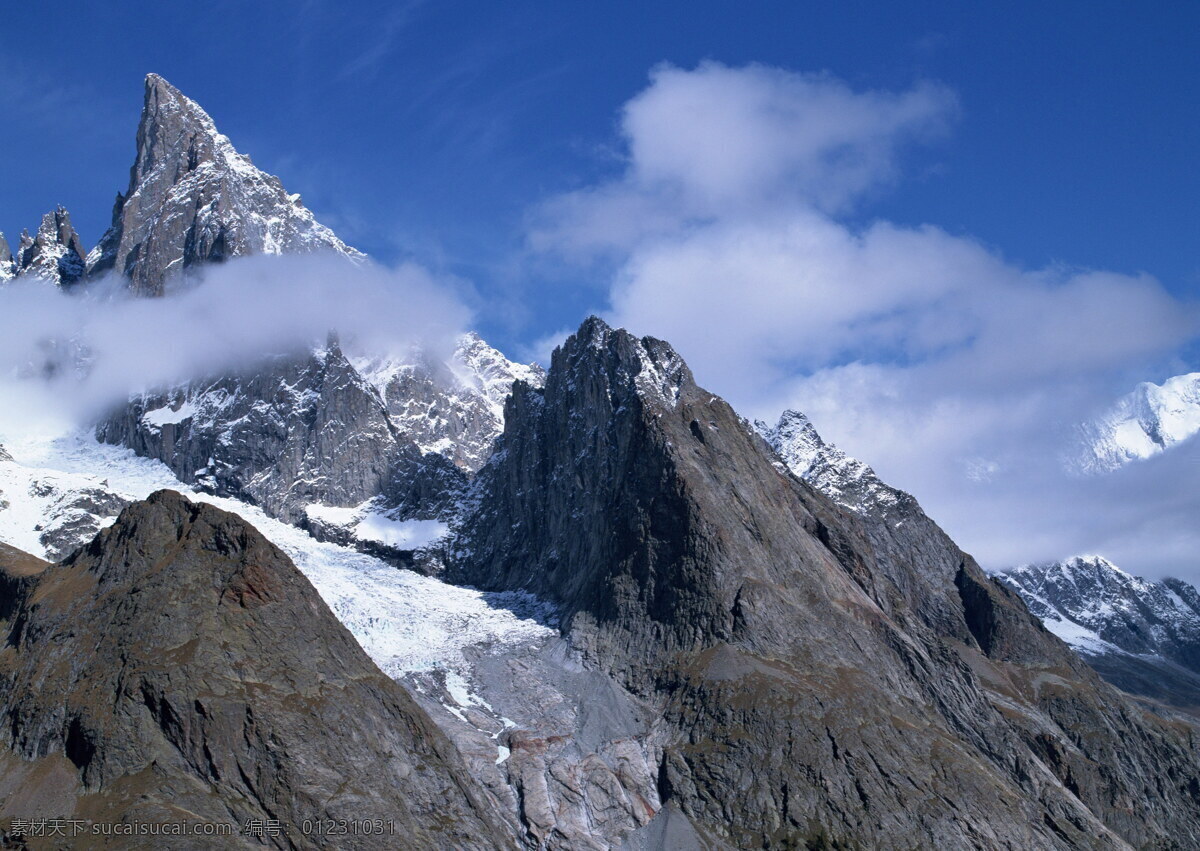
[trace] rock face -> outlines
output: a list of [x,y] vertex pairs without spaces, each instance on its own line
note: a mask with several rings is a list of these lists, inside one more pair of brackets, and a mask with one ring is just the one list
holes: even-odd
[[[492,589],[525,589],[560,603],[565,634],[581,651],[586,664],[608,673],[657,712],[656,736],[662,744],[655,818],[631,837],[631,848],[687,833],[719,847],[1115,847],[1185,847],[1200,841],[1200,772],[1193,733],[1144,712],[1106,684],[1028,612],[1017,595],[990,579],[943,535],[924,540],[924,530],[886,535],[801,482],[724,402],[696,386],[686,366],[665,342],[636,338],[591,319],[556,352],[543,390],[516,384],[496,454],[475,480],[449,570],[458,578]],[[923,517],[914,501],[895,507],[913,526]]]
[[[233,837],[198,841],[189,847],[325,848],[327,839],[303,828],[319,819],[380,820],[382,835],[340,837],[339,848],[515,848],[510,829],[493,814],[493,802],[471,781],[456,749],[402,689],[377,669],[287,558],[236,516],[165,491],[129,508],[87,548],[55,567],[0,550],[0,615],[8,639],[0,653],[4,734],[0,743],[0,815],[10,818],[54,815],[94,822],[205,822],[234,825]],[[238,836],[247,819],[280,823],[279,837]],[[99,847],[162,848],[160,837],[114,837]]]
[[112,270],[128,278],[130,291],[144,295],[160,295],[172,277],[195,265],[248,254],[332,252],[357,260],[363,255],[341,242],[329,229],[318,223],[296,195],[289,195],[278,179],[259,170],[218,131],[208,114],[157,74],[146,77],[144,106],[137,134],[137,154],[126,193],[117,195],[112,225],[86,259],[88,274],[94,276]]
[[1125,690],[1193,709],[1200,708],[1200,592],[1189,583],[1170,578],[1155,583],[1131,575],[1099,556],[1082,556],[1058,562],[1022,566],[996,576],[1019,593],[1030,609],[1049,629],[1073,647],[1110,680]]
[[446,514],[456,501],[466,481],[461,471],[441,455],[422,453],[414,441],[396,427],[377,391],[352,366],[335,340],[326,347],[305,357],[286,356],[244,375],[232,375],[135,398],[96,429],[99,440],[129,447],[139,454],[163,461],[181,480],[220,495],[230,496],[259,505],[274,516],[299,525],[307,522],[310,506],[355,506],[376,498],[405,517],[428,519]]
[[13,256],[6,240],[0,235],[0,281],[18,277],[40,280],[62,287],[69,287],[82,279],[85,271],[85,255],[81,240],[72,225],[68,211],[60,206],[44,216],[36,235],[31,236],[26,229],[21,235],[16,256]]
[[1200,432],[1200,372],[1174,376],[1160,385],[1147,382],[1140,384],[1105,414],[1081,427],[1077,456],[1068,459],[1068,466],[1076,472],[1092,474],[1109,472],[1131,462],[1151,457]]

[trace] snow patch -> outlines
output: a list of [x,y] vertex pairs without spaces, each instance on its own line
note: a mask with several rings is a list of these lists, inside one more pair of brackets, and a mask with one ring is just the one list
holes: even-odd
[[178,424],[195,416],[200,408],[189,400],[180,405],[178,409],[173,410],[169,405],[145,412],[142,416],[142,422],[151,427],[158,429],[167,424]]

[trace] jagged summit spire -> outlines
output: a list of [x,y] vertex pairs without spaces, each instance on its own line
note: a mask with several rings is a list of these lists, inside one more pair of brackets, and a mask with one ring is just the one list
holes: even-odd
[[31,276],[61,286],[69,286],[81,279],[84,273],[85,256],[81,240],[72,225],[68,211],[60,205],[44,215],[36,234],[32,236],[27,229],[21,233],[15,258],[6,242],[0,234],[0,280],[18,276]]
[[260,171],[221,134],[207,112],[160,75],[151,73],[145,78],[145,97],[137,134],[137,152],[126,191],[116,197],[112,225],[88,257],[88,273],[93,276],[112,271],[128,277],[130,290],[141,295],[160,295],[171,278],[196,265],[248,254],[312,253],[329,250],[355,260],[364,256],[340,241],[332,231],[318,223],[296,195],[288,195],[278,178]]

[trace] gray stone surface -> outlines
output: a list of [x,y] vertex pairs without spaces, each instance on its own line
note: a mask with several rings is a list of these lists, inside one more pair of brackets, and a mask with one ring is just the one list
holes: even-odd
[[496,654],[482,652],[472,659],[472,691],[484,697],[484,702],[449,713],[445,707],[455,705],[436,675],[409,675],[404,681],[465,755],[473,776],[483,781],[517,815],[528,842],[545,849],[605,849],[615,847],[652,819],[659,808],[657,780],[661,750],[653,731],[654,711],[604,672],[583,666],[566,641],[555,639],[536,647]]

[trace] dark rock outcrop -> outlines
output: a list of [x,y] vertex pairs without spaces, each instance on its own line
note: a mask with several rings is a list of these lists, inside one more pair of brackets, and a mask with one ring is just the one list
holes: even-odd
[[[186,847],[326,848],[329,839],[312,830],[318,819],[344,819],[381,826],[373,836],[354,830],[336,839],[339,848],[515,848],[510,829],[493,813],[494,803],[470,778],[456,749],[402,688],[378,670],[287,557],[238,517],[163,490],[125,510],[116,524],[67,561],[50,567],[0,551],[0,615],[8,629],[0,660],[0,708],[5,722],[0,744],[0,817],[63,817],[93,822],[184,822],[234,825],[233,837],[194,839]],[[162,837],[113,837],[105,847],[162,848]],[[247,820],[278,822],[279,836],[239,836]]]
[[[564,631],[592,666],[608,673],[661,713],[660,817],[721,847],[1187,847],[1200,841],[1200,772],[1194,731],[1144,712],[1103,682],[1027,611],[1019,597],[988,577],[925,517],[911,497],[873,527],[800,481],[724,402],[696,386],[686,366],[666,343],[617,331],[592,318],[555,353],[544,391],[516,384],[495,458],[477,477],[450,570],[460,579],[491,589],[527,589],[561,604]],[[658,817],[631,840],[635,847],[666,829]]]
[[137,153],[126,192],[117,196],[111,226],[88,258],[88,274],[94,277],[111,270],[128,278],[130,291],[142,295],[161,295],[170,279],[195,265],[250,254],[333,252],[357,260],[364,255],[342,243],[329,229],[318,223],[296,195],[289,195],[277,178],[254,167],[249,158],[237,152],[201,108],[157,74],[146,77],[144,106],[137,134]]

